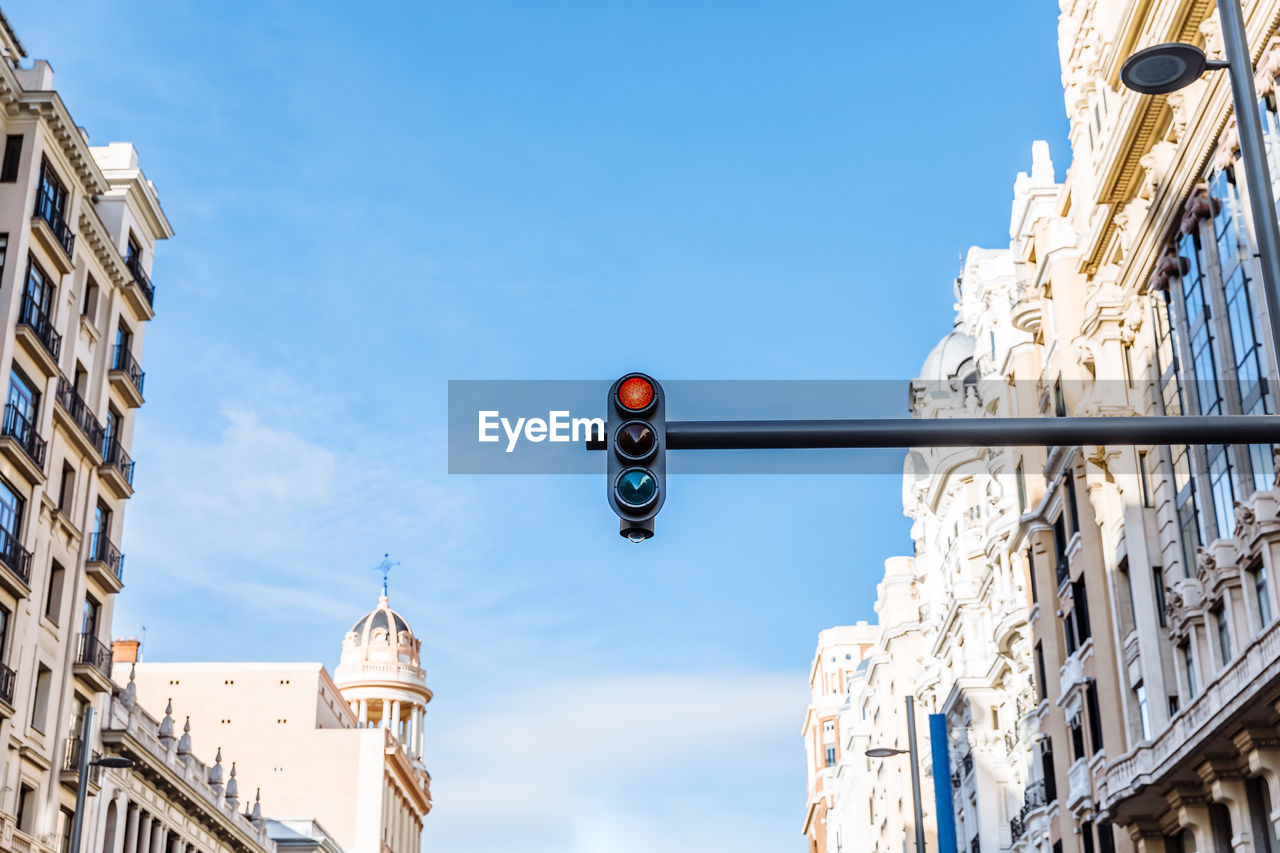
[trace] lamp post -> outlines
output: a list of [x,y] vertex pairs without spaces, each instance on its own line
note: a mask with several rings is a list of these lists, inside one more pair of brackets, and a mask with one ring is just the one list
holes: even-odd
[[75,810],[73,820],[69,853],[79,853],[83,828],[83,815],[86,799],[89,770],[91,766],[125,769],[133,766],[132,760],[122,756],[109,756],[91,760],[91,738],[94,709],[90,706],[86,708],[82,724],[80,747],[78,758],[78,772]]
[[1272,358],[1280,366],[1280,231],[1265,150],[1265,142],[1254,83],[1252,63],[1240,0],[1217,0],[1226,61],[1209,61],[1200,49],[1192,45],[1177,43],[1156,45],[1135,53],[1123,65],[1120,78],[1129,89],[1148,94],[1166,94],[1185,87],[1206,71],[1226,69],[1229,76],[1250,205],[1263,275],[1263,286],[1270,325]]
[[922,808],[914,708],[914,697],[909,695],[905,698],[908,738],[908,750],[886,747],[875,747],[867,749],[865,753],[868,758],[884,758],[905,754],[909,756],[911,775],[916,853],[926,853]]

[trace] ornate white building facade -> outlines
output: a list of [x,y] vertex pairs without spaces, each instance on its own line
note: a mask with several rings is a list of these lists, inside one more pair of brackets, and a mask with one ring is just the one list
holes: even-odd
[[423,821],[431,808],[430,777],[423,762],[425,711],[431,697],[421,659],[421,645],[404,618],[390,607],[385,590],[376,607],[356,622],[343,640],[341,660],[332,678],[321,663],[138,663],[134,679],[137,701],[146,707],[178,706],[201,737],[195,748],[204,761],[212,763],[218,749],[235,758],[241,784],[251,784],[269,807],[269,816],[288,827],[313,819],[348,853],[418,853]]
[[[915,525],[919,628],[930,636],[916,657],[892,655],[893,684],[949,715],[959,846],[1045,853],[1235,853],[1280,851],[1280,506],[1273,446],[1086,446],[921,456],[908,466],[905,494]],[[970,254],[957,308],[957,330],[972,346],[973,388],[939,391],[937,414],[961,410],[997,416],[1119,416],[1274,412],[1276,381],[1227,79],[1212,73],[1171,97],[1139,96],[1119,84],[1119,65],[1136,50],[1162,41],[1190,41],[1221,57],[1213,0],[1061,0],[1059,39],[1072,151],[1072,165],[1058,183],[1042,149],[1016,190],[1008,251]],[[1275,184],[1280,187],[1279,0],[1246,0],[1245,12]],[[953,336],[941,354],[964,351]],[[896,844],[906,823],[895,813]],[[1000,274],[972,275],[985,263]],[[827,821],[840,822],[838,797]],[[948,365],[947,382],[966,379]]]

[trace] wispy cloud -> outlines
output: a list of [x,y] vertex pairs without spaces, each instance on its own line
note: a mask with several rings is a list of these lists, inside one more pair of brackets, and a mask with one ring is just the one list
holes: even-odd
[[[779,803],[776,761],[800,755],[796,732],[797,710],[805,704],[805,687],[790,676],[715,672],[694,675],[628,674],[553,683],[488,697],[477,714],[443,709],[433,717],[432,755],[436,812],[428,823],[424,847],[464,853],[555,850],[561,853],[627,853],[720,849],[772,852],[791,839],[771,837],[744,815],[787,808],[791,801]],[[737,795],[726,801],[726,789]]]

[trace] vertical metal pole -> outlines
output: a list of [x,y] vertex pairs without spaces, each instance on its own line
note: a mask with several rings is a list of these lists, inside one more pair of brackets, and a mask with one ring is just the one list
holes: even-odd
[[1265,142],[1254,81],[1251,56],[1246,37],[1244,16],[1239,0],[1217,0],[1240,143],[1241,152],[1263,277],[1263,288],[1271,332],[1271,357],[1280,367],[1280,231],[1265,150]]
[[91,735],[94,710],[92,706],[88,706],[81,724],[82,728],[78,766],[78,774],[75,810],[73,820],[69,853],[79,853],[83,828],[83,821],[91,753]]
[[916,728],[914,708],[914,696],[908,695],[905,700],[907,719],[909,757],[911,764],[911,775],[915,828],[916,853],[926,853],[925,836],[923,823],[919,762],[917,750]]

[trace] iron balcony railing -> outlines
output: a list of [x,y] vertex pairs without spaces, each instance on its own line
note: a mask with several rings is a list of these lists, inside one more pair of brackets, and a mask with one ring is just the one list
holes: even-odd
[[52,321],[47,312],[34,298],[29,292],[24,292],[23,300],[18,322],[31,328],[42,345],[56,362],[59,357],[62,338],[60,334],[54,330]]
[[74,235],[65,220],[62,212],[58,207],[56,197],[43,186],[37,195],[34,215],[44,220],[49,226],[69,258],[72,254],[74,245]]
[[127,483],[132,487],[135,463],[121,445],[115,436],[107,436],[104,441],[102,448],[104,463],[113,467],[120,471]]
[[[65,744],[63,761],[61,771],[71,773],[78,773],[83,745],[79,735],[68,736]],[[92,763],[102,757],[100,752],[95,750],[90,753],[89,778],[92,783],[100,784],[101,766]]]
[[92,534],[88,561],[105,564],[118,578],[122,575],[123,557],[104,532],[99,531]]
[[16,676],[15,672],[4,664],[0,664],[0,700],[12,707],[13,703]]
[[0,562],[18,577],[25,586],[30,586],[31,553],[21,546],[12,532],[0,527]]
[[14,439],[23,449],[36,465],[43,469],[46,449],[46,442],[38,435],[34,423],[15,404],[9,404],[5,406],[3,424],[0,428],[0,434]]
[[112,370],[118,370],[124,372],[141,395],[145,379],[145,372],[141,370],[140,366],[126,345],[115,344],[112,366]]
[[101,451],[104,441],[104,429],[91,412],[88,406],[80,396],[73,385],[64,376],[60,376],[57,391],[57,399],[93,446]]
[[140,258],[137,254],[126,259],[126,265],[138,285],[145,295],[148,305],[154,307],[154,286],[149,277],[142,268]]
[[79,637],[75,662],[89,665],[104,675],[110,677],[112,666],[112,651],[93,634],[81,633]]

